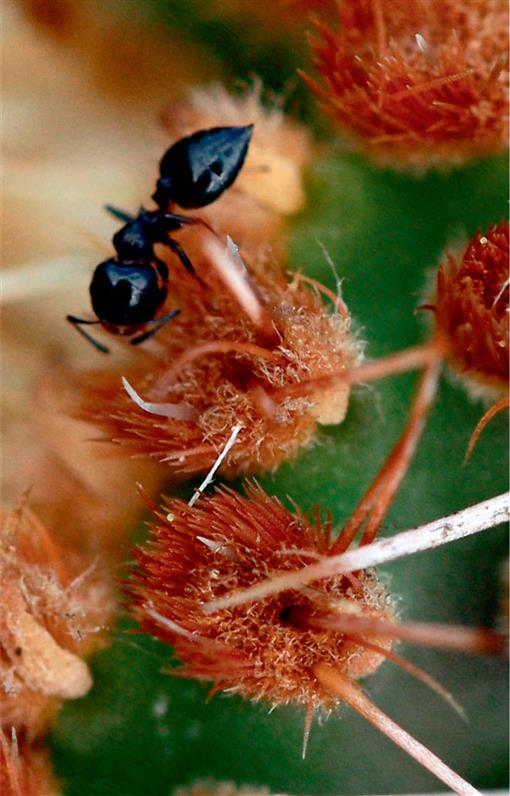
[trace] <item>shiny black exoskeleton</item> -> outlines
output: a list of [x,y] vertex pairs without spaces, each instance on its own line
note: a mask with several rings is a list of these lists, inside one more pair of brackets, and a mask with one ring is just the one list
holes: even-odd
[[135,329],[152,318],[165,299],[167,294],[165,274],[150,265],[135,262],[130,265],[112,258],[101,263],[95,270],[90,287],[91,301],[95,313],[108,326],[129,328]]
[[219,127],[197,132],[178,141],[168,149],[160,162],[160,177],[152,198],[161,209],[167,208],[169,204],[175,203],[187,209],[204,207],[214,201],[234,183],[245,160],[253,129],[253,125],[242,127]]
[[133,337],[130,342],[137,344],[147,339],[180,311],[175,310],[155,320],[155,315],[165,300],[168,292],[168,269],[165,263],[155,255],[154,246],[159,243],[173,250],[187,270],[194,274],[193,265],[179,243],[170,235],[187,225],[201,223],[211,229],[207,223],[201,219],[169,212],[171,205],[178,204],[186,209],[206,206],[220,196],[235,180],[245,160],[252,132],[252,125],[244,127],[225,127],[199,131],[176,142],[164,155],[160,164],[160,177],[153,197],[159,209],[155,211],[141,210],[136,218],[110,206],[106,209],[126,224],[111,238],[117,256],[99,264],[95,270],[90,286],[91,303],[98,321],[87,321],[68,314],[67,318],[99,351],[108,352],[107,348],[81,329],[82,325],[100,324],[116,334],[131,335],[151,324],[151,329]]
[[132,335],[149,324],[152,328],[132,338],[131,343],[138,344],[149,338],[163,325],[177,314],[178,309],[158,319],[153,318],[167,297],[169,276],[167,266],[154,252],[155,243],[162,243],[175,251],[186,268],[193,273],[193,268],[187,256],[178,243],[169,237],[171,233],[190,223],[196,223],[194,219],[174,214],[141,210],[137,217],[132,217],[112,207],[106,207],[111,213],[126,223],[112,238],[117,256],[100,263],[95,269],[90,286],[91,304],[99,321],[88,321],[68,315],[67,319],[99,350],[106,353],[108,349],[79,327],[83,325],[101,324],[111,332],[126,335]]
[[111,206],[106,206],[107,210],[119,219],[128,222],[113,236],[112,241],[119,260],[129,262],[136,261],[148,263],[154,261],[164,266],[163,262],[154,255],[154,245],[160,243],[171,249],[179,258],[184,266],[192,273],[194,272],[193,266],[181,246],[169,235],[187,225],[200,223],[210,228],[208,224],[200,219],[177,214],[158,211],[146,211],[142,207],[137,217],[132,217]]

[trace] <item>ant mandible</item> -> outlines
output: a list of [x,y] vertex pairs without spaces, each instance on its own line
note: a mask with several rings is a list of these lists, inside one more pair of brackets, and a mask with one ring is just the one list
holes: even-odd
[[[142,208],[136,218],[109,205],[105,209],[126,224],[111,238],[117,255],[101,263],[95,269],[90,286],[91,303],[98,320],[90,321],[67,314],[67,319],[99,352],[108,353],[109,349],[86,332],[81,326],[100,324],[109,331],[124,336],[133,336],[129,343],[136,345],[148,339],[180,311],[174,310],[158,318],[154,317],[167,297],[169,277],[167,265],[154,254],[154,245],[160,243],[171,249],[190,273],[195,273],[192,263],[180,245],[170,235],[186,226],[199,223],[213,230],[203,219],[170,212],[173,203],[187,209],[204,207],[214,201],[233,184],[243,166],[252,134],[253,124],[242,127],[220,127],[199,131],[179,140],[167,150],[160,163],[160,174],[153,197],[159,210],[149,211]],[[153,327],[148,331],[144,328],[149,324]]]

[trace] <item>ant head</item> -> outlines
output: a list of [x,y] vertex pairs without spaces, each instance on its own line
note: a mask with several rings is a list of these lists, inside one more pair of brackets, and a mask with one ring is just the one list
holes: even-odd
[[176,142],[164,155],[160,164],[160,178],[152,198],[163,209],[171,202],[175,202],[184,208],[194,208],[203,207],[213,202],[235,181],[244,162],[253,130],[253,125],[241,127],[219,127],[197,132]]
[[141,263],[125,264],[113,258],[99,264],[94,273],[90,286],[90,293],[93,310],[102,322],[116,326],[138,327],[153,319],[155,313],[166,298],[167,289],[155,267],[149,263]]

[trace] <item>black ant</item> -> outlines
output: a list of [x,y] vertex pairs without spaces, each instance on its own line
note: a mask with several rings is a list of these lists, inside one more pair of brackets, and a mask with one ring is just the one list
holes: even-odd
[[[68,315],[67,320],[101,352],[108,353],[108,348],[94,339],[80,326],[99,324],[114,333],[130,337],[141,330],[129,343],[136,345],[148,339],[180,311],[176,309],[158,319],[154,316],[167,297],[169,277],[167,265],[154,254],[154,245],[160,243],[171,249],[190,273],[195,273],[192,263],[180,245],[170,235],[188,225],[200,223],[212,231],[208,223],[196,217],[175,214],[168,209],[175,203],[187,209],[204,207],[214,201],[234,183],[244,162],[252,133],[253,125],[243,127],[220,127],[199,131],[176,142],[164,155],[160,163],[160,176],[152,197],[158,206],[157,211],[148,211],[142,208],[136,218],[109,205],[105,209],[126,224],[111,238],[117,255],[101,263],[95,269],[90,286],[91,303],[98,320],[90,321]],[[153,328],[144,331],[150,323]]]

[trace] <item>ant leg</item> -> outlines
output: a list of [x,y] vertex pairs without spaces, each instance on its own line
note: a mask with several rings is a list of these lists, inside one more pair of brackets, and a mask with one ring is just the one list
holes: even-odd
[[172,221],[184,226],[196,224],[200,224],[204,226],[215,235],[218,235],[213,228],[208,222],[203,219],[199,217],[193,216],[187,216],[179,214],[171,213],[163,213],[163,218],[168,221]]
[[167,283],[169,276],[169,272],[168,267],[165,262],[160,259],[156,257],[154,259],[154,263],[159,274],[163,281]]
[[177,308],[161,318],[152,320],[147,322],[155,324],[154,328],[130,340],[131,345],[138,345],[154,335],[169,321],[175,317],[181,312]]
[[103,353],[110,353],[109,349],[86,332],[86,331],[81,328],[81,325],[93,325],[100,324],[100,321],[92,321],[81,319],[71,315],[67,315],[66,318],[84,338],[88,340],[97,350]]
[[196,272],[189,258],[181,246],[176,241],[169,237],[165,243],[178,257],[182,264],[186,269],[190,273],[194,276],[196,276]]
[[111,205],[108,204],[104,206],[104,209],[114,217],[123,222],[128,223],[134,220],[135,217]]

